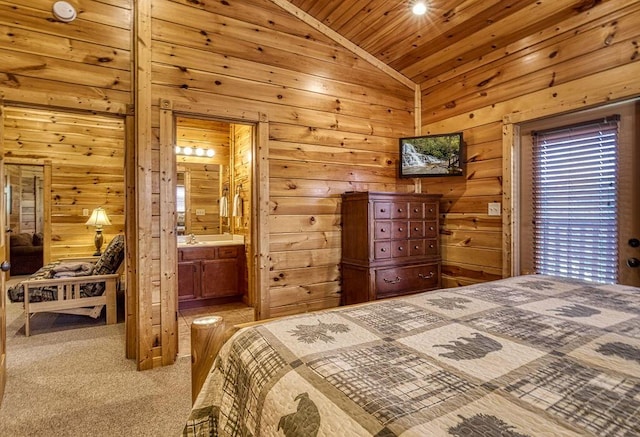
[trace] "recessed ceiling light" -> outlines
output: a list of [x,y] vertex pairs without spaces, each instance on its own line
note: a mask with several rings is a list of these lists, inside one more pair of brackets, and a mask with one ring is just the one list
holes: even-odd
[[427,9],[426,3],[423,1],[418,1],[413,5],[412,10],[412,12],[416,15],[423,15],[426,13]]

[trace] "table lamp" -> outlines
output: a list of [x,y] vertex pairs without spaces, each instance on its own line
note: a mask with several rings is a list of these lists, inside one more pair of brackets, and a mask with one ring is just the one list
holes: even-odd
[[105,225],[112,225],[107,215],[105,210],[101,207],[96,207],[93,211],[91,215],[85,224],[96,227],[96,232],[94,240],[96,249],[94,256],[98,256],[101,255],[101,249],[103,242],[102,227]]

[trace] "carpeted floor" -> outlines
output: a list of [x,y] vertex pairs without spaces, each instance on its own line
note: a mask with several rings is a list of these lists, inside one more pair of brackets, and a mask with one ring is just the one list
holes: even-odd
[[[0,436],[22,437],[26,436],[178,436],[190,411],[191,401],[190,324],[197,316],[213,314],[221,315],[229,325],[253,320],[253,309],[240,303],[180,311],[179,326],[179,355],[175,365],[139,372],[133,361],[124,358],[125,330],[123,311],[119,311],[117,324],[106,326],[104,313],[98,320],[83,316],[48,313],[36,314],[31,320],[31,337],[24,337],[24,318],[22,304],[7,302],[7,383],[0,411]],[[12,279],[8,285],[20,279]]]
[[191,406],[190,360],[188,356],[179,358],[175,365],[142,372],[137,371],[134,362],[124,357],[124,322],[108,326],[104,324],[104,316],[96,320],[82,316],[39,314],[32,319],[33,335],[28,338],[24,336],[22,304],[7,303],[7,384],[0,412],[0,436],[178,436]]

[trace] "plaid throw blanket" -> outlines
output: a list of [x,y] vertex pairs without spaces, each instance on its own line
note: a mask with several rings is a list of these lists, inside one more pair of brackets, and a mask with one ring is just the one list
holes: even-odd
[[239,331],[222,349],[184,427],[183,435],[258,436],[513,436],[640,436],[640,288],[606,285],[534,275],[450,289],[286,318]]

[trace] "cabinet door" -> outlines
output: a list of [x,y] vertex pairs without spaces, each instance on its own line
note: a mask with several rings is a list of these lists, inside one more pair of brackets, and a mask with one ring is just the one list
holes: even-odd
[[194,299],[198,297],[200,271],[200,262],[189,261],[187,262],[178,262],[178,296],[179,300]]
[[213,297],[218,297],[233,296],[239,294],[238,285],[238,263],[236,259],[202,260],[202,298]]

